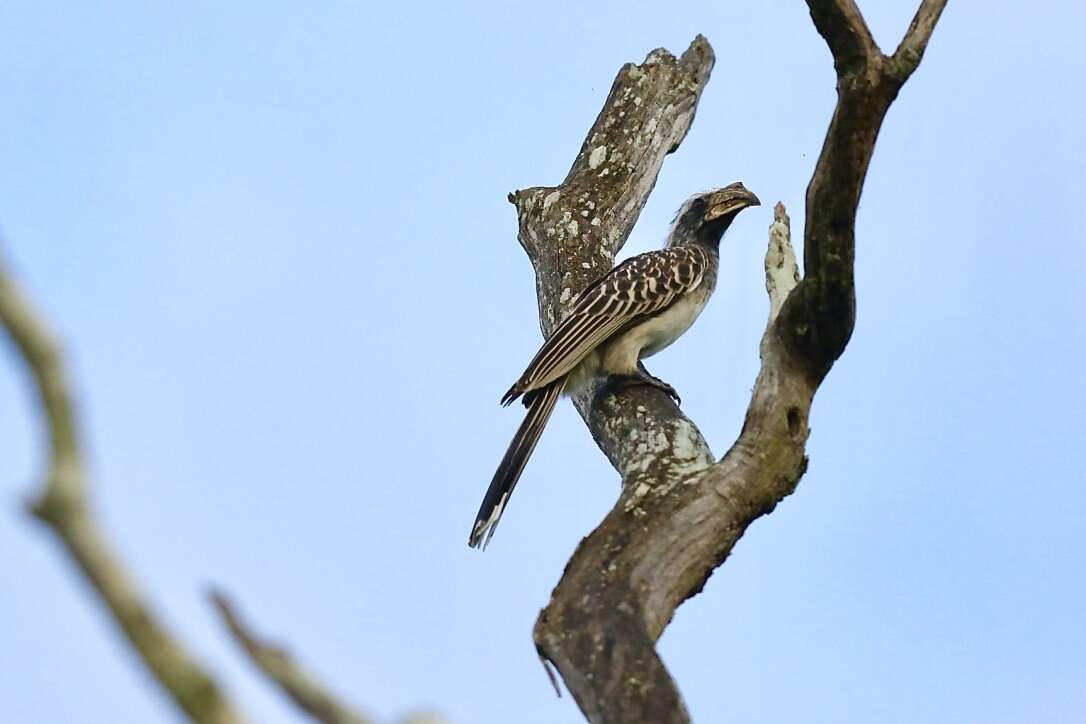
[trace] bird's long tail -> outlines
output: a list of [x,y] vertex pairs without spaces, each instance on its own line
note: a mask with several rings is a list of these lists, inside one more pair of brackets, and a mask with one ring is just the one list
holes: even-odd
[[491,482],[480,507],[468,541],[469,546],[485,548],[494,532],[509,498],[550,417],[563,389],[565,379],[559,379],[547,386],[529,393],[525,398],[528,411],[510,444]]

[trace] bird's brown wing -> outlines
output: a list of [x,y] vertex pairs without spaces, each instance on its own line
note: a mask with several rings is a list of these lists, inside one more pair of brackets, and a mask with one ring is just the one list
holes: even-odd
[[602,278],[582,291],[573,301],[570,313],[544,343],[522,375],[501,400],[507,405],[523,393],[546,386],[569,372],[590,352],[616,332],[638,318],[662,312],[683,295],[697,288],[709,263],[708,252],[698,246],[681,246],[652,251],[631,258],[618,265]]

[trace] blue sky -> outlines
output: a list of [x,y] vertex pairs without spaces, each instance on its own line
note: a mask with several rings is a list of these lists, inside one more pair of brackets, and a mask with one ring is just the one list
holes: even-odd
[[[695,328],[650,367],[673,384],[719,456],[737,434],[757,367],[757,344],[767,309],[760,268],[773,201],[784,200],[800,230],[803,194],[834,102],[832,62],[800,2],[465,4],[264,3],[100,4],[18,3],[0,8],[0,228],[17,273],[65,339],[89,445],[97,510],[162,615],[221,678],[253,722],[298,720],[227,642],[204,596],[211,582],[230,590],[257,627],[283,640],[349,699],[386,720],[417,708],[437,708],[456,724],[581,722],[570,698],[555,699],[531,647],[530,628],[574,547],[615,500],[617,479],[566,402],[554,418],[487,553],[464,545],[474,511],[520,414],[496,403],[539,344],[531,269],[517,243],[508,190],[561,181],[619,66],[661,45],[680,52],[698,31],[714,43],[718,63],[687,141],[668,161],[624,255],[659,246],[674,208],[691,192],[741,179],[767,203],[741,216],[725,240],[719,291]],[[1085,492],[1079,459],[1086,439],[1084,243],[1080,210],[1085,191],[1083,9],[1072,2],[993,5],[955,1],[945,14],[922,65],[889,113],[868,177],[858,219],[858,324],[850,346],[818,394],[812,415],[811,468],[795,494],[753,527],[702,594],[682,607],[659,645],[698,722],[1081,722],[1086,710]],[[5,354],[0,365],[0,541],[6,580],[0,600],[0,694],[10,721],[112,723],[180,721],[129,654],[48,536],[21,511],[42,463],[35,413],[21,369]],[[914,11],[913,0],[860,3],[884,49],[895,45]]]

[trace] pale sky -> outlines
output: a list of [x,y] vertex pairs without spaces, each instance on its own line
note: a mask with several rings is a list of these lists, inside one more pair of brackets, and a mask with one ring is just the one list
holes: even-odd
[[[618,481],[568,402],[556,413],[484,555],[465,546],[474,512],[521,413],[497,404],[540,342],[531,268],[518,244],[509,190],[561,181],[620,66],[659,46],[681,52],[699,31],[713,42],[718,62],[688,139],[668,161],[623,256],[660,245],[673,211],[690,192],[742,179],[766,204],[743,214],[725,237],[719,291],[692,331],[649,365],[673,385],[719,456],[737,435],[753,382],[766,305],[761,268],[773,201],[783,200],[802,229],[802,199],[834,102],[832,61],[801,3],[314,3],[6,3],[0,11],[0,230],[19,277],[64,339],[85,425],[98,513],[159,611],[255,723],[300,721],[226,638],[204,596],[211,582],[230,590],[256,627],[285,643],[347,699],[384,720],[432,707],[457,724],[582,722],[570,697],[555,698],[531,643],[531,628],[572,551],[616,499]],[[701,594],[681,607],[659,646],[698,722],[1079,723],[1086,717],[1086,488],[1080,460],[1086,440],[1084,240],[1080,218],[1085,186],[1083,8],[1074,2],[982,3],[952,0],[920,68],[888,112],[857,219],[858,324],[850,346],[819,392],[811,417],[810,468],[795,494],[752,528]],[[0,543],[5,571],[0,607],[0,693],[6,721],[42,724],[179,722],[43,530],[21,511],[40,474],[41,440],[24,372],[7,353],[0,357]],[[882,48],[892,50],[910,20],[916,0],[860,0]]]

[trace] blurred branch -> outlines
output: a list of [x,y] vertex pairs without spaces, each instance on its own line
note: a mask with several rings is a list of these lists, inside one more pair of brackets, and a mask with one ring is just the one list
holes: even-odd
[[314,719],[325,724],[370,724],[370,720],[345,705],[322,684],[302,668],[283,648],[257,637],[245,623],[228,597],[217,589],[210,594],[211,599],[225,625],[234,639],[258,669],[275,684],[304,712]]
[[[115,622],[154,677],[191,721],[201,724],[241,724],[242,720],[210,675],[195,663],[156,617],[94,520],[87,497],[87,480],[70,386],[67,380],[61,350],[42,319],[19,290],[0,255],[0,321],[31,374],[50,438],[47,473],[41,490],[29,509],[55,533],[79,571],[109,610]],[[285,651],[253,636],[224,593],[212,592],[212,601],[233,637],[265,676],[286,693],[305,713],[324,724],[371,724],[369,720],[338,701],[324,686],[295,663]],[[440,724],[440,716],[419,714],[403,721]]]
[[0,257],[0,320],[32,377],[50,441],[47,468],[43,486],[30,510],[55,533],[68,555],[111,614],[115,622],[159,684],[191,720],[203,724],[236,724],[242,720],[209,673],[194,661],[158,619],[114,551],[93,516],[87,499],[87,481],[70,387],[67,380],[60,348],[41,318],[14,283],[5,264]]

